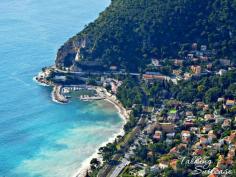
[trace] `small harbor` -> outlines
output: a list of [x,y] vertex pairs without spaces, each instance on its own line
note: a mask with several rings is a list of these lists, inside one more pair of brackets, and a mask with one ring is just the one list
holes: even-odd
[[103,92],[99,89],[97,87],[85,85],[66,86],[58,85],[54,85],[53,87],[52,96],[53,100],[59,103],[64,103],[64,104],[69,102],[69,98],[71,98],[71,97],[80,99],[82,101],[90,101],[101,100],[106,99],[106,96],[104,92]]

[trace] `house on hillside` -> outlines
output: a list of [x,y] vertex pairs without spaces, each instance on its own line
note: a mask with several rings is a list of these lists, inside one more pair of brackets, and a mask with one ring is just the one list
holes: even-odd
[[206,51],[207,50],[207,46],[205,45],[201,45],[200,48],[201,51]]
[[158,123],[157,125],[157,129],[160,130],[165,133],[171,133],[175,132],[175,129],[176,125],[172,123],[168,123],[170,122],[166,123]]
[[160,80],[168,80],[168,77],[160,73],[156,72],[145,72],[147,73],[143,74],[143,78],[145,81]]
[[190,131],[186,130],[183,130],[181,133],[181,138],[183,143],[188,143],[190,141],[190,137],[191,137]]
[[221,59],[219,60],[221,65],[226,66],[230,66],[231,65],[231,61],[228,59]]
[[224,103],[224,108],[227,109],[229,109],[236,105],[235,102],[235,100],[231,99],[227,99],[225,105]]
[[192,66],[190,67],[192,71],[195,75],[200,75],[201,73],[201,66]]
[[157,67],[161,66],[159,60],[157,59],[152,59],[152,65]]
[[111,65],[109,69],[112,71],[115,71],[119,68],[117,66],[113,65],[112,66]]
[[155,134],[153,135],[153,139],[158,141],[161,140],[162,136],[162,132],[160,131],[155,131]]
[[175,59],[174,62],[175,65],[178,66],[183,66],[183,61],[185,60]]

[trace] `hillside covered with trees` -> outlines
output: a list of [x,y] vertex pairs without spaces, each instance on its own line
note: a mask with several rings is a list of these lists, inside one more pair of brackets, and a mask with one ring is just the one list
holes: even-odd
[[69,67],[76,64],[75,58],[77,51],[77,47],[81,47],[81,43],[85,43],[80,52],[80,56],[81,60],[90,61],[98,61],[107,67],[114,65],[132,71],[136,71],[141,69],[154,58],[163,59],[163,58],[183,56],[189,48],[193,42],[206,45],[215,52],[217,57],[226,57],[232,60],[236,61],[236,23],[235,19],[236,13],[236,0],[112,0],[111,4],[99,16],[96,20],[85,27],[85,29],[67,41],[58,51],[56,63],[58,67],[64,66]]
[[[121,87],[119,87],[117,96],[122,103],[126,107],[130,107],[135,104],[144,104],[147,106],[154,106],[160,103],[160,100],[167,99],[176,99],[185,102],[192,102],[198,100],[200,100],[210,104],[216,103],[218,98],[221,97],[234,100],[236,99],[236,71],[232,70],[221,76],[217,75],[212,76],[208,77],[197,78],[190,80],[186,81],[182,81],[177,85],[170,82],[164,81],[160,82],[160,81],[155,82],[152,84],[146,84],[142,82],[141,83],[131,78],[127,78],[124,82]],[[235,112],[236,107],[232,107],[232,112]]]

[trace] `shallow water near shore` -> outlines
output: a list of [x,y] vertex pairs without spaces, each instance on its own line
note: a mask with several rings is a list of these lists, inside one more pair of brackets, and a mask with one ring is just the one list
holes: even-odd
[[105,101],[87,102],[82,102],[74,99],[70,104],[62,105],[52,102],[50,95],[51,88],[37,85],[32,79],[35,74],[43,67],[53,64],[56,54],[57,49],[70,37],[77,33],[88,23],[94,20],[103,9],[109,5],[110,0],[95,1],[97,0],[72,0],[68,1],[56,0],[42,0],[38,1],[32,0],[0,0],[0,57],[1,61],[0,72],[0,154],[0,176],[13,177],[68,177],[74,174],[86,158],[92,155],[101,144],[105,142],[122,128],[122,120],[113,106]]

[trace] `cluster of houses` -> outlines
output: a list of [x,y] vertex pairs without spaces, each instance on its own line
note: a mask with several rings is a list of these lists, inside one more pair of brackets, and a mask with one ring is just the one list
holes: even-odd
[[[219,74],[221,75],[226,72],[226,69],[231,69],[235,65],[229,59],[225,58],[220,59],[218,60],[219,62],[217,68],[214,63],[215,59],[215,54],[214,50],[208,50],[207,46],[205,45],[200,45],[199,48],[197,43],[193,43],[192,46],[192,50],[189,51],[186,55],[186,56],[174,59],[168,59],[168,63],[165,63],[165,60],[161,60],[154,58],[151,61],[151,65],[150,63],[151,68],[156,70],[158,72],[150,73],[146,73],[143,75],[143,79],[146,80],[154,80],[152,79],[161,80],[170,80],[170,78],[175,78],[178,80],[183,80],[181,79],[187,80],[191,79],[193,77],[197,77],[203,75],[215,74]],[[170,75],[161,74],[159,71],[165,66],[171,64],[172,72]],[[219,70],[218,67],[223,67]]]
[[[235,141],[236,137],[236,131],[232,131],[230,135],[222,139],[218,140],[218,142],[208,146],[211,148],[211,153],[215,154],[214,155],[218,152],[220,152],[222,148],[226,145],[227,145],[227,149],[228,151],[227,153],[223,155],[224,154],[219,155],[216,165],[212,170],[210,175],[208,176],[211,177],[216,177],[221,175],[223,170],[223,172],[224,172],[231,168],[234,164],[235,159],[236,145]],[[229,170],[228,174],[225,175],[231,175],[235,172],[233,172]]]
[[[215,171],[230,169],[235,161],[236,137],[236,130],[232,130],[232,126],[236,124],[236,115],[233,119],[225,117],[214,111],[210,110],[209,105],[202,102],[195,102],[191,104],[178,102],[170,105],[173,106],[167,108],[163,107],[158,109],[153,108],[151,112],[151,120],[148,121],[143,131],[147,142],[153,144],[158,142],[167,144],[170,148],[168,152],[162,155],[157,164],[153,165],[148,168],[153,173],[157,173],[166,168],[171,167],[174,171],[178,168],[177,164],[181,162],[181,158],[188,157],[204,157],[209,158],[211,157],[215,158],[214,167],[210,171],[209,177],[215,177],[217,172]],[[227,107],[235,105],[235,100],[225,100],[222,98],[217,99],[222,102]],[[148,158],[151,158],[155,156],[155,152],[150,149],[147,153]],[[144,172],[148,165],[144,164],[140,171]],[[162,115],[163,110],[170,110],[166,115]],[[193,107],[199,111],[193,111]]]
[[112,78],[106,78],[102,77],[101,80],[102,83],[104,88],[110,87],[112,93],[115,94],[117,93],[118,86],[119,88],[122,84],[122,81],[117,80]]

